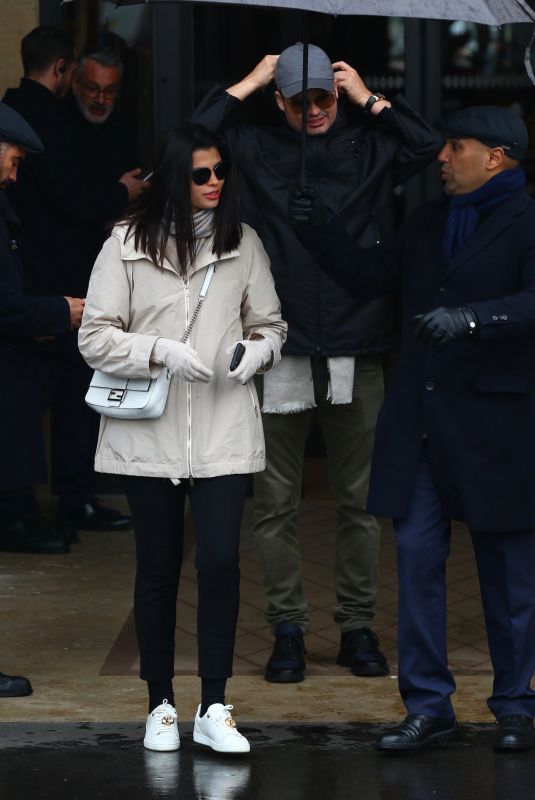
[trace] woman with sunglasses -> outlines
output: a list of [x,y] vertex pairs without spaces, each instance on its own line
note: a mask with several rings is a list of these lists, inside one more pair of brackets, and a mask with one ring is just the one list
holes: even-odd
[[[278,362],[286,332],[265,251],[253,229],[239,223],[237,177],[227,149],[213,133],[190,123],[166,133],[158,150],[151,186],[112,233],[94,264],[79,341],[81,353],[92,367],[117,375],[149,379],[166,367],[173,375],[165,409],[158,419],[127,420],[102,417],[95,470],[123,475],[134,524],[137,564],[134,598],[135,619],[140,655],[140,677],[148,683],[149,707],[144,745],[151,750],[176,750],[180,746],[172,683],[174,672],[176,601],[182,559],[185,499],[188,495],[195,527],[198,583],[198,673],[201,678],[201,699],[195,719],[193,740],[221,752],[249,752],[249,741],[238,732],[225,699],[225,683],[231,675],[239,598],[239,532],[249,474],[264,469],[265,457],[260,412],[252,376]],[[207,286],[211,265],[215,266],[201,310],[195,313],[201,288]],[[229,368],[237,343],[242,344],[243,356],[234,371]],[[188,340],[180,341],[193,322]]]

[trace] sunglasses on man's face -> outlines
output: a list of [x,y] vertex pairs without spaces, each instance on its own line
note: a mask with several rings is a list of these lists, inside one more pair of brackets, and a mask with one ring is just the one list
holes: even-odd
[[212,173],[213,172],[218,180],[223,180],[226,176],[227,169],[224,162],[220,160],[213,168],[205,167],[194,168],[191,173],[192,182],[199,186],[206,184],[210,181]]
[[[308,96],[308,105],[313,104],[323,110],[327,109],[333,106],[336,99],[335,95],[325,91],[321,91]],[[302,109],[302,93],[285,99],[286,103],[292,111],[300,113]]]

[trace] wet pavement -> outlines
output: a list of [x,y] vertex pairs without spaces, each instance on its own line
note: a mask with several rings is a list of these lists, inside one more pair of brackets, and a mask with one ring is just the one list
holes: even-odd
[[96,800],[100,798],[139,800],[175,798],[182,800],[344,800],[520,800],[535,797],[535,752],[505,755],[493,753],[493,725],[464,725],[461,741],[423,753],[401,756],[387,756],[374,752],[373,741],[386,727],[358,724],[330,725],[300,724],[255,724],[239,726],[251,741],[252,753],[242,758],[221,756],[192,742],[191,725],[181,725],[182,747],[178,753],[157,753],[145,751],[141,743],[144,726],[121,723],[5,723],[0,725],[0,800]]

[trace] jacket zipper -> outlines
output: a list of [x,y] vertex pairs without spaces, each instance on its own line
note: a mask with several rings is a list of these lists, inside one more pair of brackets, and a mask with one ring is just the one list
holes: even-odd
[[[192,474],[192,419],[191,388],[191,384],[188,380],[186,384],[187,412],[187,465],[189,476],[189,482],[192,487],[194,484],[194,480]],[[185,304],[186,329],[189,324],[190,303],[189,302],[190,295],[189,288],[189,279],[183,280]]]
[[[319,178],[322,162],[325,157],[325,144],[320,139],[313,137],[308,137],[307,143],[308,151],[308,163],[307,167],[309,172],[312,176],[311,180],[316,184]],[[322,320],[322,294],[323,272],[316,266],[316,326],[315,357],[318,358],[322,356],[323,348],[321,319]]]

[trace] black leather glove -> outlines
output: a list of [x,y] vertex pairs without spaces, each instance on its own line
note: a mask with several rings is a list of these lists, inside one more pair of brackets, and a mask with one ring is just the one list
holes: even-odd
[[288,203],[288,208],[290,223],[297,228],[324,223],[328,221],[328,214],[315,188],[311,186],[305,187],[293,187],[290,191]]
[[432,351],[439,352],[452,342],[477,335],[479,323],[476,315],[470,307],[450,308],[440,307],[424,314],[420,314],[413,317],[416,338],[421,339]]

